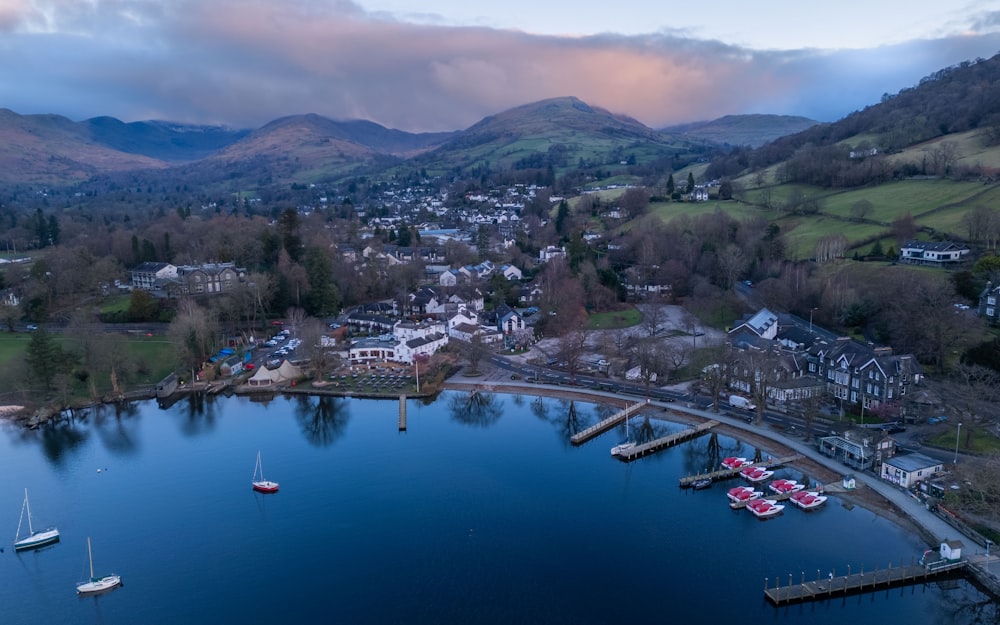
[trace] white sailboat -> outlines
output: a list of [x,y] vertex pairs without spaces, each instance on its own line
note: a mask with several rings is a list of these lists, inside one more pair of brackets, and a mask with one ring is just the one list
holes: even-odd
[[82,595],[87,594],[92,594],[113,589],[121,585],[122,581],[120,576],[115,574],[98,577],[94,576],[90,536],[87,540],[90,576],[89,581],[81,583],[76,586],[77,593]]
[[258,451],[255,469],[252,481],[252,486],[254,490],[264,493],[274,493],[278,491],[279,485],[277,482],[266,480],[263,474],[260,451]]
[[636,446],[636,443],[630,440],[629,431],[629,417],[626,415],[625,424],[625,428],[626,432],[624,441],[616,446],[612,447],[611,452],[611,456],[619,456],[623,455]]
[[[38,548],[58,542],[60,538],[58,530],[54,527],[42,530],[36,532],[33,528],[28,496],[27,488],[25,488],[25,495],[22,507],[22,510],[14,543],[15,551],[20,551],[34,549]],[[23,539],[21,536],[21,529],[25,516],[27,516],[28,534]]]

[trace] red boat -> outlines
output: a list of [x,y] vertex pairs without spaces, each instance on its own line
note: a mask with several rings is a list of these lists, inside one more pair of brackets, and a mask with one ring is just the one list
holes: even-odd
[[741,457],[726,457],[721,462],[722,466],[727,469],[735,469],[743,467],[753,463],[747,460],[747,458]]
[[786,494],[801,491],[805,488],[805,484],[800,484],[793,480],[779,479],[774,481],[769,485],[769,489],[777,494]]
[[[252,483],[253,490],[264,493],[273,493],[277,492],[279,488],[279,483],[265,479],[263,473],[260,452],[258,452]],[[258,480],[258,475],[260,476]]]
[[769,478],[774,474],[774,472],[763,468],[750,466],[743,469],[740,473],[743,477],[753,482],[759,482]]
[[793,504],[805,510],[813,509],[821,505],[827,500],[826,496],[813,491],[800,491],[793,494],[790,498]]
[[753,487],[745,486],[738,487],[732,488],[727,492],[727,497],[734,503],[740,503],[749,501],[761,497],[763,493],[754,489]]
[[781,513],[785,505],[779,504],[774,500],[764,499],[756,499],[749,502],[746,507],[758,518],[766,518],[774,516]]

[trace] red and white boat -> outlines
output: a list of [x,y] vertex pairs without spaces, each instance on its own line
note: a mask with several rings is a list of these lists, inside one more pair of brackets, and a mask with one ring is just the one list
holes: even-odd
[[790,498],[793,504],[805,510],[813,509],[821,505],[827,500],[827,496],[818,493],[814,491],[800,491],[793,494]]
[[758,498],[749,502],[746,506],[748,510],[758,518],[767,518],[780,514],[784,508],[784,505],[778,504],[775,500]]
[[748,461],[747,458],[741,457],[726,457],[721,462],[722,466],[727,469],[737,469],[752,464],[752,461]]
[[770,478],[775,472],[763,468],[750,466],[743,469],[740,473],[744,478],[752,482],[759,482]]
[[749,501],[761,497],[763,493],[754,489],[753,487],[745,486],[740,486],[729,489],[726,496],[734,503],[740,503]]
[[783,479],[779,479],[769,483],[769,489],[776,494],[787,494],[801,491],[805,488],[805,484],[800,484],[793,480]]
[[260,452],[258,452],[254,474],[252,480],[252,486],[253,490],[263,493],[274,493],[278,492],[279,487],[278,483],[264,478],[261,461],[261,457]]

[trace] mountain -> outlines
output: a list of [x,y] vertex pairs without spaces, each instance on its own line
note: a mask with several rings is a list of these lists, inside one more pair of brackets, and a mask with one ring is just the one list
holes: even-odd
[[471,168],[484,166],[515,169],[576,167],[580,165],[617,165],[622,161],[636,160],[646,162],[659,158],[704,150],[708,145],[702,140],[681,138],[652,129],[627,116],[613,114],[604,109],[593,107],[573,96],[545,100],[516,107],[488,117],[459,133],[435,150],[417,159],[420,164],[431,169]]
[[391,166],[407,158],[436,147],[451,137],[455,133],[430,133],[416,134],[387,128],[370,121],[336,121],[314,114],[304,114],[277,119],[250,133],[245,137],[197,163],[197,177],[222,179],[247,178],[258,184],[293,181],[318,181],[366,172]]
[[0,182],[52,185],[77,182],[101,173],[167,167],[163,161],[140,154],[128,153],[106,145],[93,137],[88,126],[57,115],[20,115],[7,109],[0,109]]
[[811,119],[798,116],[759,114],[750,114],[746,115],[729,115],[710,121],[703,121],[665,127],[662,131],[725,145],[758,147],[781,137],[800,132],[820,123]]
[[250,130],[235,130],[221,126],[187,125],[161,121],[145,121],[125,123],[115,118],[106,116],[88,119],[79,124],[95,142],[118,151],[145,156],[167,162],[187,162],[201,159],[239,140],[249,134]]

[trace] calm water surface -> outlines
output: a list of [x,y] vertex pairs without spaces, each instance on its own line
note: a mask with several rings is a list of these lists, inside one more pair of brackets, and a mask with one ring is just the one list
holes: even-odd
[[[834,498],[824,508],[808,514],[788,507],[782,516],[765,522],[728,507],[724,492],[737,480],[697,492],[678,489],[676,478],[714,466],[720,456],[754,452],[729,438],[708,436],[625,466],[608,455],[623,433],[610,433],[577,449],[568,444],[569,435],[611,413],[606,407],[548,399],[486,395],[477,403],[463,393],[446,393],[432,403],[408,402],[408,431],[398,432],[399,402],[280,397],[266,404],[239,398],[179,402],[163,410],[153,402],[138,404],[122,415],[107,408],[82,421],[36,432],[6,427],[0,434],[0,520],[9,533],[0,556],[0,623],[6,625],[70,623],[123,625],[252,623],[435,624],[668,622],[673,623],[895,623],[920,624],[996,622],[996,607],[966,581],[926,585],[776,609],[763,598],[764,578],[793,580],[911,561],[925,545],[882,518]],[[12,545],[25,486],[29,488],[36,527],[57,524],[63,541],[45,550],[15,554]],[[95,572],[122,574],[125,586],[102,597],[78,598],[74,585],[87,576],[86,537],[93,542]],[[282,483],[277,495],[255,494],[249,486],[258,449],[268,478]],[[656,437],[683,426],[641,416],[632,418],[632,432]],[[788,469],[779,475],[802,480],[803,475]]]

